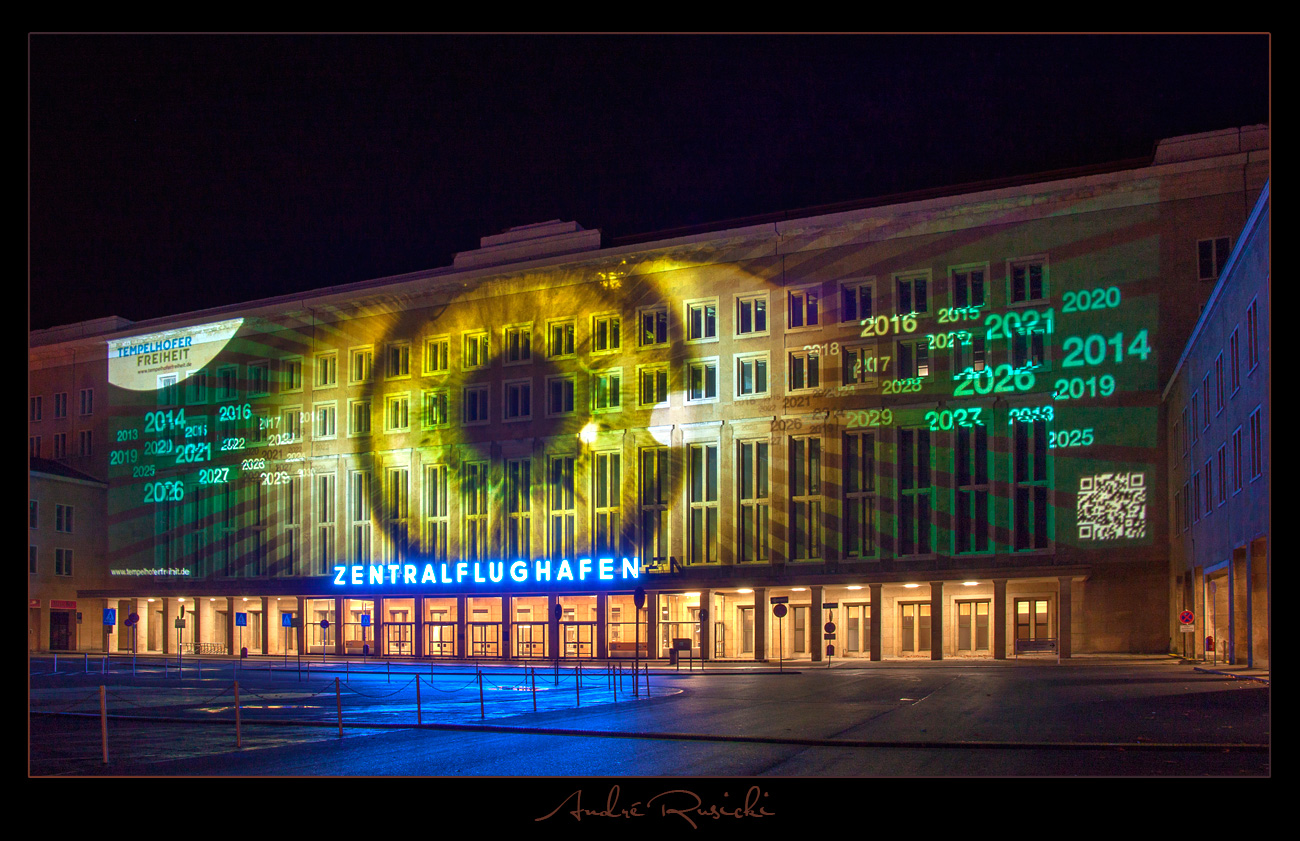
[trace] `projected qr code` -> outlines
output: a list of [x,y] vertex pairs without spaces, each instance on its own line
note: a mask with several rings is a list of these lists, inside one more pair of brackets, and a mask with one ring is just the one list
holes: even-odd
[[1099,540],[1145,538],[1146,498],[1145,474],[1140,472],[1112,472],[1080,477],[1077,503],[1078,539]]

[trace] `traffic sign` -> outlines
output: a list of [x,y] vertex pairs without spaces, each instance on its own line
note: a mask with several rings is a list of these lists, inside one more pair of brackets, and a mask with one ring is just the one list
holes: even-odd
[[789,600],[789,596],[774,596],[770,598],[770,603],[774,605],[779,604],[786,604]]
[[787,611],[786,605],[783,603],[774,604],[773,613],[777,618],[782,618],[786,615]]
[[1190,624],[1194,622],[1194,613],[1190,610],[1183,610],[1179,616],[1181,624]]
[[294,627],[293,622],[293,618],[292,614],[288,613],[282,613],[281,616],[282,623],[282,627],[288,628],[290,627]]
[[829,635],[833,635],[836,629],[835,623],[829,621],[825,623],[824,628],[825,633]]
[[105,608],[103,616],[103,624],[106,626],[112,626],[116,625],[116,608]]
[[320,627],[324,630],[329,628],[330,624],[327,619],[322,619],[319,623]]
[[823,609],[832,610],[838,608],[838,603],[831,602],[833,603],[825,603],[822,605]]
[[241,612],[236,612],[235,617],[235,625],[239,627],[247,627],[247,613]]

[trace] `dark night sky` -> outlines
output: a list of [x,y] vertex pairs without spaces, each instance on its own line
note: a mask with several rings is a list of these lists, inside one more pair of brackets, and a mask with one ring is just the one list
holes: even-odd
[[139,320],[285,293],[449,265],[453,255],[510,226],[560,218],[601,230],[609,238],[912,190],[1149,155],[1160,137],[1269,122],[1269,38],[1265,36],[88,36],[29,36],[29,244],[30,326],[35,329],[114,314]]

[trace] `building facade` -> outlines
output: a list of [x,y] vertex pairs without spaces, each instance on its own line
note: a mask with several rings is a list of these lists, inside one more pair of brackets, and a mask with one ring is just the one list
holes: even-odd
[[1270,192],[1267,184],[1241,234],[1236,240],[1203,313],[1165,391],[1170,441],[1168,475],[1171,554],[1170,591],[1172,604],[1191,613],[1192,622],[1178,622],[1179,649],[1192,657],[1265,668],[1270,663],[1270,592],[1271,531],[1270,328],[1271,276],[1270,247]]
[[31,334],[31,401],[86,387],[105,397],[84,424],[94,443],[82,456],[53,447],[54,421],[33,410],[29,449],[106,481],[104,579],[77,587],[78,610],[116,613],[88,645],[111,651],[381,654],[389,657],[512,658],[660,657],[679,647],[706,659],[981,657],[1170,649],[1168,432],[1161,392],[1214,284],[1203,281],[1198,243],[1235,237],[1269,174],[1266,126],[1164,140],[1150,162],[909,196],[706,232],[603,246],[599,232],[558,221],[510,229],[445,268],[141,323],[97,322]]

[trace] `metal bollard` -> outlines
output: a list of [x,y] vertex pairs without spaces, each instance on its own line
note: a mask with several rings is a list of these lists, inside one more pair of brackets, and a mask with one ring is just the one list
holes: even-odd
[[420,678],[418,674],[415,677],[415,682],[417,706],[417,725],[422,725],[422,714],[420,688]]
[[485,718],[484,695],[482,676],[480,668],[476,665],[476,676],[478,681],[480,698],[480,714],[481,720]]
[[106,690],[104,685],[99,685],[99,692],[100,711],[101,721],[101,734],[103,757],[103,764],[108,764],[107,722],[106,711]]
[[234,692],[235,714],[237,742],[237,747],[242,747],[241,720],[241,712],[239,698],[239,685],[237,679],[234,683]]

